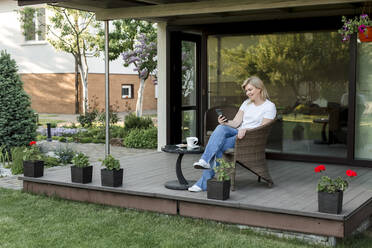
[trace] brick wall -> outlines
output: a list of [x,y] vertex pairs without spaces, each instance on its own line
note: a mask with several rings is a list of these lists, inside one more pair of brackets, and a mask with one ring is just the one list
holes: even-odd
[[[39,113],[50,113],[71,114],[75,114],[75,78],[73,73],[65,74],[21,74],[21,78],[24,84],[25,91],[30,95],[32,103],[32,108]],[[126,102],[134,112],[135,110],[139,80],[137,75],[110,74],[110,104],[114,104],[118,106],[118,112],[127,111]],[[105,87],[105,74],[88,74],[88,94],[90,101],[95,99],[99,109],[104,109]],[[157,106],[157,100],[155,97],[155,88],[151,80],[147,80],[144,91],[143,102],[143,110],[156,110]],[[133,99],[121,99],[121,84],[133,84]],[[80,84],[80,93],[82,93]]]

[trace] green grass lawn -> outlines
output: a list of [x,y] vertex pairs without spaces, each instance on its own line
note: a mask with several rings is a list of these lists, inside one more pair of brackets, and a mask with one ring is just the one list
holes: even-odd
[[[248,230],[241,230],[236,227],[219,223],[188,218],[125,209],[92,204],[81,203],[23,193],[19,191],[0,189],[0,247],[35,247],[39,248],[46,247],[166,247],[247,247],[251,248],[262,247],[282,248],[299,247],[314,247],[314,245],[305,244],[299,241],[282,239],[266,235],[258,234]],[[365,248],[370,247],[371,239],[363,234],[337,247],[352,247]]]

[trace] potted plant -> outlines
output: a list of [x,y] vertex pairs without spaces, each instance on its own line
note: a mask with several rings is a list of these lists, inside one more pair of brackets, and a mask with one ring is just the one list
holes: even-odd
[[73,157],[72,162],[74,164],[71,168],[71,178],[72,182],[79,183],[88,183],[92,182],[92,176],[93,166],[90,166],[89,160],[88,156],[81,152],[79,152]]
[[37,146],[36,141],[31,141],[28,147],[26,147],[23,151],[23,168],[24,176],[31,177],[41,177],[43,176],[44,166],[44,161],[41,160],[42,157],[39,149]]
[[230,194],[230,185],[231,187],[230,174],[232,173],[233,169],[235,166],[235,164],[231,162],[226,162],[225,160],[221,159],[217,159],[219,166],[214,167],[214,170],[217,175],[217,179],[213,178],[208,180],[207,183],[207,199],[225,200],[229,198]]
[[105,159],[99,161],[102,161],[102,166],[107,167],[103,169],[101,169],[101,180],[102,186],[117,187],[121,186],[122,185],[123,177],[123,170],[120,166],[120,162],[111,155],[107,155]]
[[[340,214],[342,211],[343,193],[347,188],[349,184],[347,180],[342,177],[338,177],[334,179],[324,175],[320,179],[317,186],[318,196],[318,211],[321,212],[335,214]],[[318,166],[313,170],[317,173],[322,173],[320,172],[327,170],[323,164]],[[346,170],[346,175],[351,178],[357,176],[356,172],[352,170]]]
[[342,41],[349,41],[353,33],[358,33],[359,35],[359,40],[362,42],[371,42],[372,40],[372,22],[367,14],[361,14],[358,18],[358,16],[353,19],[347,19],[344,15],[342,18],[343,25],[341,29],[340,28],[338,32],[342,35]]

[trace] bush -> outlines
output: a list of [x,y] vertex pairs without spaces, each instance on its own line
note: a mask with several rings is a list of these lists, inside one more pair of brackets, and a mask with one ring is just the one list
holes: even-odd
[[59,166],[60,164],[60,162],[58,158],[47,156],[43,156],[42,159],[44,162],[44,166],[47,167],[52,167]]
[[127,137],[124,138],[124,142],[123,142],[125,147],[136,148],[156,148],[157,146],[157,130],[156,126],[148,129],[135,129],[131,130]]
[[88,167],[90,165],[89,161],[89,157],[83,153],[81,152],[80,152],[76,154],[72,160],[73,164],[77,167],[81,168]]
[[13,175],[16,174],[22,174],[23,172],[23,152],[25,148],[26,147],[13,147],[11,150],[12,163],[11,166],[11,171]]
[[28,143],[36,138],[36,117],[34,112],[31,108],[31,102],[29,97],[23,89],[23,84],[17,72],[17,68],[16,63],[5,51],[1,51],[0,56],[0,146],[5,145],[8,152],[13,147],[28,145]]
[[71,147],[67,146],[60,146],[56,149],[55,153],[56,155],[63,164],[69,164],[73,161],[72,160],[76,153]]
[[98,115],[98,111],[96,109],[92,109],[94,110],[88,112],[84,114],[80,114],[77,118],[77,120],[83,128],[84,127],[91,127],[96,119],[97,115]]
[[130,115],[125,116],[125,124],[124,128],[128,130],[129,129],[147,129],[154,126],[152,121],[150,117],[137,117],[134,113],[128,114]]
[[101,166],[105,167],[109,170],[119,170],[120,168],[120,164],[119,160],[115,159],[112,155],[108,154],[110,155],[107,155],[105,159],[101,160],[102,159],[98,160],[102,162]]

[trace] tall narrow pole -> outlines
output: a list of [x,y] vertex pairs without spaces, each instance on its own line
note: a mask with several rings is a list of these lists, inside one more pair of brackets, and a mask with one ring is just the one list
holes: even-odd
[[105,151],[105,157],[110,154],[110,138],[109,127],[110,123],[109,108],[109,95],[110,97],[109,90],[109,35],[109,22],[110,21],[106,20],[104,21],[105,25],[105,121]]

